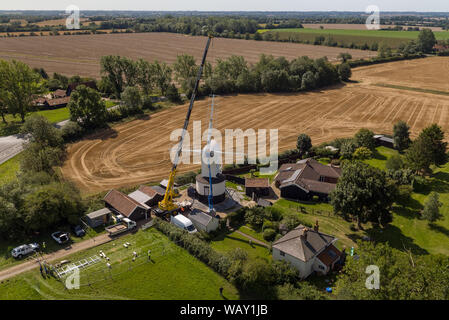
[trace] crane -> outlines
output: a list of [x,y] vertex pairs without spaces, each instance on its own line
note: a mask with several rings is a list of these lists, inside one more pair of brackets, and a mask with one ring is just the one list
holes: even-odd
[[196,95],[198,90],[199,84],[202,74],[210,44],[213,37],[209,35],[197,76],[194,88],[191,96],[190,103],[185,120],[182,134],[179,142],[177,151],[174,158],[173,165],[169,177],[168,182],[163,200],[160,201],[158,205],[159,213],[163,213],[172,212],[178,209],[178,206],[172,201],[175,195],[174,186],[174,181],[175,177],[180,156],[182,151],[182,147],[184,139],[188,126]]
[[211,110],[209,126],[207,142],[207,144],[209,147],[209,152],[210,152],[208,160],[209,180],[210,187],[209,192],[208,201],[209,209],[209,213],[214,214],[213,201],[213,186],[212,182],[211,165],[211,158],[214,157],[213,152],[215,152],[211,150],[211,137],[213,126],[212,126],[214,107],[214,103],[215,95],[212,95],[212,99]]

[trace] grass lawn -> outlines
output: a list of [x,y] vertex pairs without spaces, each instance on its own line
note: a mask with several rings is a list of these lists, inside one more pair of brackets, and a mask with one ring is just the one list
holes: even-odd
[[[26,117],[28,117],[35,113],[43,116],[47,118],[51,123],[55,123],[69,119],[70,115],[69,109],[66,107],[63,108],[37,111],[29,113]],[[15,134],[19,133],[22,124],[20,116],[13,117],[12,115],[8,114],[5,117],[7,124],[0,122],[0,136],[6,136]]]
[[[221,299],[219,292],[220,287],[224,288],[224,296],[228,299],[239,299],[239,294],[236,288],[218,274],[184,250],[176,245],[155,229],[149,229],[135,234],[122,237],[114,241],[73,255],[67,258],[73,262],[96,255],[101,250],[110,258],[111,268],[109,272],[104,259],[98,263],[80,272],[80,289],[66,290],[63,283],[52,278],[44,279],[37,269],[4,282],[0,284],[0,299],[145,299],[164,300],[191,299],[196,300]],[[138,252],[138,258],[132,263],[132,251]],[[151,248],[151,262],[148,262],[146,253]],[[122,246],[127,241],[132,245],[127,249]]]
[[376,149],[372,159],[365,160],[364,162],[374,167],[384,170],[386,169],[386,163],[387,159],[394,155],[399,155],[399,151],[381,146],[377,148]]
[[243,225],[238,229],[239,231],[248,235],[262,242],[269,244],[269,242],[264,239],[263,236],[263,232],[259,232],[253,229],[251,226],[247,225]]
[[12,158],[1,164],[0,165],[0,185],[9,182],[15,178],[16,174],[20,167],[20,153]]
[[[331,205],[326,203],[318,203],[314,204],[308,203],[300,203],[284,199],[281,199],[273,205],[285,212],[295,213],[303,224],[314,225],[318,219],[321,232],[335,236],[338,238],[337,246],[340,250],[345,246],[349,248],[356,245],[355,241],[368,234],[363,230],[352,231],[350,227],[352,223],[345,220],[341,217],[333,214],[333,209]],[[297,207],[301,206],[305,208],[305,212],[300,211],[302,210]]]
[[210,242],[211,247],[219,252],[225,253],[231,251],[236,248],[240,248],[246,251],[249,257],[254,259],[259,258],[267,260],[271,260],[271,254],[269,250],[265,247],[256,243],[249,244],[249,239],[235,232],[231,233],[224,233],[220,235],[214,239]]

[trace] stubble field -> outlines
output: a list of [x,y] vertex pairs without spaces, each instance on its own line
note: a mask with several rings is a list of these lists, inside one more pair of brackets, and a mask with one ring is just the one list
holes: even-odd
[[[124,56],[134,59],[142,58],[151,61],[156,59],[172,64],[178,55],[186,53],[195,56],[198,62],[202,55],[206,41],[205,37],[166,33],[133,33],[131,34],[110,34],[32,37],[0,38],[0,59],[10,60],[14,59],[22,61],[33,67],[42,67],[50,74],[56,72],[71,76],[75,74],[97,78],[100,78],[100,58],[105,55],[117,55]],[[369,51],[345,49],[301,44],[215,38],[212,43],[208,61],[214,63],[217,58],[224,58],[234,55],[242,55],[251,63],[257,62],[261,53],[285,57],[290,60],[305,55],[314,58],[326,56],[332,61],[336,60],[339,52],[350,52],[354,58],[362,58],[377,55]]]
[[[225,129],[279,129],[279,151],[294,148],[298,134],[303,132],[310,135],[314,144],[330,141],[338,137],[349,137],[362,127],[370,129],[377,133],[391,133],[393,124],[399,120],[407,121],[411,128],[412,136],[416,136],[422,128],[432,123],[438,123],[445,131],[449,131],[449,101],[448,96],[387,88],[377,87],[367,80],[367,74],[355,70],[353,79],[361,82],[349,84],[342,88],[337,87],[315,92],[298,94],[263,94],[224,96],[219,98],[215,116],[214,127],[221,131]],[[62,168],[63,175],[76,183],[84,192],[89,193],[107,190],[114,187],[129,186],[151,181],[157,181],[167,177],[170,170],[169,150],[176,143],[169,140],[170,133],[174,130],[182,127],[187,105],[174,107],[153,115],[148,120],[139,120],[115,126],[112,131],[101,133],[70,146],[68,159]],[[196,102],[190,121],[202,120],[202,131],[207,128],[210,104],[210,98]],[[179,173],[197,169],[198,165],[183,165],[179,166]],[[430,58],[425,63],[447,63],[449,59]],[[402,73],[401,68],[394,68],[395,63],[389,63],[394,71],[388,75],[398,77],[395,72]],[[434,78],[437,84],[448,78],[447,74]],[[423,74],[423,81],[427,78]],[[388,84],[388,77],[384,79]]]

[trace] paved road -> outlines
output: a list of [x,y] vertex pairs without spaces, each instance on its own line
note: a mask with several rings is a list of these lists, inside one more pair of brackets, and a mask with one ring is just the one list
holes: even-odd
[[[27,141],[23,135],[18,134],[9,136],[0,137],[0,165],[18,154],[23,151],[23,144]],[[69,120],[64,120],[53,125],[59,129],[63,127]]]
[[[61,259],[68,255],[87,249],[106,243],[113,240],[108,234],[103,234],[94,238],[73,244],[70,247],[64,248],[52,253],[44,255],[43,258],[48,262]],[[39,265],[37,261],[33,259],[14,266],[0,271],[0,281],[2,281],[38,267]]]

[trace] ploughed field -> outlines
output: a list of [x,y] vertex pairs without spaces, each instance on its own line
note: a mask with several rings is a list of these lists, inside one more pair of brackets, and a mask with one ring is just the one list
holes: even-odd
[[[81,76],[100,77],[100,58],[105,55],[120,55],[135,59],[141,58],[151,61],[156,59],[169,63],[173,63],[178,55],[186,53],[195,56],[198,62],[201,58],[206,41],[206,37],[166,33],[128,33],[123,34],[112,34],[32,37],[0,38],[0,59],[14,59],[22,61],[33,67],[42,67],[50,74],[56,72],[70,76],[77,74]],[[341,51],[350,52],[354,58],[362,58],[372,56],[377,53],[365,51],[299,44],[232,39],[214,38],[208,57],[209,62],[214,63],[217,58],[224,58],[234,55],[242,55],[251,63],[257,62],[261,53],[285,56],[289,60],[305,55],[314,58],[326,56],[334,62]]]
[[[374,86],[364,78],[358,83],[352,83],[342,87],[335,87],[315,92],[295,94],[252,94],[220,97],[216,101],[218,105],[214,117],[214,127],[220,130],[224,137],[224,129],[279,129],[279,151],[295,148],[297,136],[303,132],[310,135],[314,144],[330,141],[338,137],[349,137],[362,127],[370,129],[377,133],[392,133],[393,124],[399,120],[407,121],[411,128],[412,136],[416,136],[420,130],[432,123],[438,123],[447,133],[449,129],[449,98],[444,95]],[[63,175],[77,184],[84,192],[89,193],[107,190],[114,187],[131,186],[146,182],[155,182],[168,177],[171,166],[169,151],[176,143],[168,140],[172,131],[182,127],[188,105],[181,105],[155,114],[146,120],[139,120],[117,125],[111,130],[100,133],[69,146],[69,156],[62,169]],[[192,136],[192,121],[202,120],[202,131],[207,130],[210,107],[210,98],[196,101],[192,115],[189,131]],[[199,165],[181,164],[178,168],[180,173],[198,169]],[[417,62],[441,64],[449,59],[429,58]],[[398,65],[397,69],[393,68],[389,74],[393,78],[400,75],[402,62],[387,65]],[[431,79],[437,84],[448,77],[447,73]],[[358,80],[360,72],[355,70],[353,79]],[[422,80],[428,81],[426,75],[422,73]],[[385,65],[378,65],[381,70]]]

